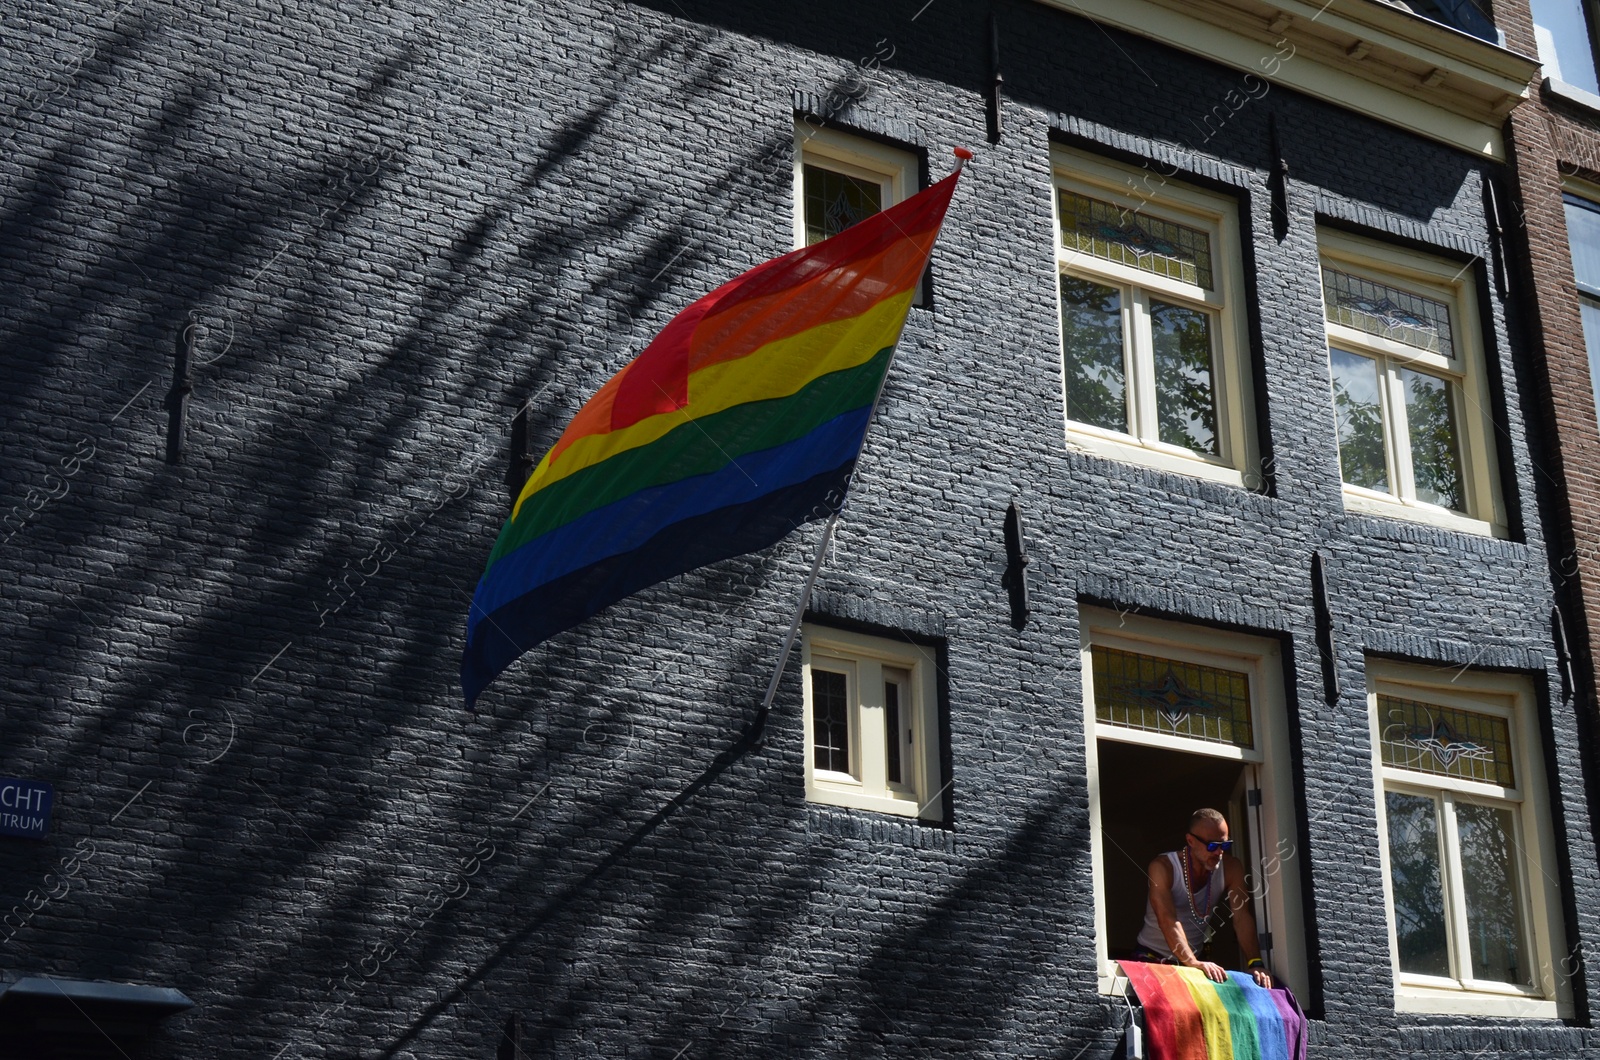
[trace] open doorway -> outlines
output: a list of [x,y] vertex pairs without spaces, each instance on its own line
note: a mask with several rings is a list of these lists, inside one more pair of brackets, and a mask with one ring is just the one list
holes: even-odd
[[[1145,868],[1157,855],[1180,848],[1191,812],[1207,806],[1226,816],[1234,854],[1244,865],[1262,952],[1276,978],[1301,992],[1306,982],[1293,786],[1280,647],[1276,640],[1087,607],[1083,609],[1084,718],[1096,906],[1096,947],[1102,992],[1120,992],[1124,983],[1114,962],[1134,949],[1149,894]],[[1225,902],[1218,902],[1211,922],[1216,929],[1207,958],[1234,969],[1242,964]]]
[[[1145,915],[1147,890],[1146,867],[1159,854],[1180,849],[1190,814],[1203,806],[1217,809],[1227,817],[1235,854],[1249,871],[1256,861],[1250,849],[1248,821],[1243,812],[1242,785],[1251,768],[1242,762],[1100,738],[1097,742],[1106,858],[1103,873],[1106,901],[1107,954],[1114,960],[1131,954]],[[1219,902],[1210,923],[1217,929],[1207,957],[1228,967],[1241,967],[1235,934],[1226,924],[1225,903]]]

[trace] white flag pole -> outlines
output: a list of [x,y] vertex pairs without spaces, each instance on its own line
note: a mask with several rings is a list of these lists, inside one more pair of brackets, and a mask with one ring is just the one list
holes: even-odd
[[[836,510],[829,518],[818,546],[817,552],[801,593],[775,669],[762,703],[747,732],[746,741],[753,745],[759,744],[782,675],[800,630],[805,612],[840,513]],[[877,407],[882,397],[898,346],[898,339],[893,350],[868,415],[868,425],[875,420]],[[957,147],[953,150],[957,160],[954,172],[960,172],[974,156],[971,151],[963,147]],[[853,481],[854,467],[849,479]],[[845,487],[848,496],[849,480]]]

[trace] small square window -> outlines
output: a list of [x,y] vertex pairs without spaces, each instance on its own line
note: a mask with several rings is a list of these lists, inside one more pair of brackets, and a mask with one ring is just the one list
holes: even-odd
[[1255,452],[1246,353],[1236,205],[1222,197],[1206,194],[1148,172],[1120,167],[1077,151],[1056,150],[1055,204],[1065,405],[1069,444],[1103,455],[1255,488],[1261,485]]
[[1533,725],[1531,691],[1525,680],[1506,675],[1454,671],[1441,683],[1438,671],[1369,659],[1369,704],[1372,711],[1379,812],[1383,825],[1382,858],[1397,1009],[1405,1011],[1555,1018],[1570,1015],[1571,1001],[1565,981],[1556,974],[1552,959],[1562,953],[1552,831]]
[[1484,357],[1476,326],[1476,304],[1471,271],[1451,263],[1324,230],[1321,273],[1336,435],[1347,509],[1425,521],[1470,532],[1506,536],[1505,515],[1500,497]]
[[797,150],[794,175],[796,247],[808,246],[838,234],[855,223],[903,200],[915,190],[917,158],[908,152],[826,128],[800,123],[796,127]]
[[941,820],[944,782],[940,775],[940,744],[937,708],[937,665],[934,650],[922,645],[808,624],[803,629],[805,773],[807,800],[932,820]]

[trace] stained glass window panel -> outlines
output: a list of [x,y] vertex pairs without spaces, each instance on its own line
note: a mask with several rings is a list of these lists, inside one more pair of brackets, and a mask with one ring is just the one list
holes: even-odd
[[1380,368],[1376,360],[1330,346],[1330,362],[1342,478],[1345,483],[1384,492],[1389,492],[1385,434],[1380,385]]
[[1209,666],[1176,661],[1097,645],[1091,649],[1096,717],[1099,722],[1142,731],[1155,732],[1244,747],[1254,747],[1253,725],[1248,674]]
[[1454,358],[1453,336],[1448,307],[1445,303],[1394,287],[1325,267],[1322,272],[1327,320],[1424,351]]
[[1463,876],[1472,978],[1522,985],[1532,985],[1527,962],[1523,957],[1521,905],[1513,859],[1516,849],[1512,811],[1504,808],[1457,801],[1456,816]]
[[875,181],[857,178],[818,166],[808,164],[803,166],[803,176],[806,240],[808,246],[838,234],[859,221],[882,210],[882,185]]
[[1391,891],[1393,896],[1400,969],[1405,972],[1437,976],[1450,976],[1437,804],[1433,797],[1387,790],[1385,797]]
[[1455,414],[1449,384],[1438,378],[1406,368],[1398,368],[1397,373],[1404,392],[1416,499],[1458,511],[1466,511]]
[[1080,253],[1213,290],[1212,259],[1209,234],[1199,229],[1156,218],[1062,189],[1057,196],[1063,247]]
[[1159,439],[1163,442],[1206,454],[1217,454],[1217,417],[1210,314],[1192,308],[1169,304],[1151,298],[1149,306],[1154,352]]
[[850,754],[849,710],[847,698],[847,676],[841,673],[813,668],[811,672],[814,768],[850,774]]
[[1383,764],[1416,772],[1482,782],[1509,788],[1515,787],[1508,720],[1502,717],[1382,695],[1378,697]]
[[1121,290],[1065,274],[1060,277],[1067,416],[1071,420],[1117,431],[1127,431],[1126,378]]

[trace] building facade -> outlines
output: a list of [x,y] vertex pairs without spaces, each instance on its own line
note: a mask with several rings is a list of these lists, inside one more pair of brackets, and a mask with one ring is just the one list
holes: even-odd
[[[1313,1055],[1589,1056],[1588,970],[1600,884],[1584,754],[1593,699],[1578,622],[1552,623],[1568,531],[1548,414],[1570,388],[1543,375],[1523,262],[1542,260],[1503,221],[1530,114],[1529,21],[1378,3],[921,2],[892,10],[663,0],[626,6],[73,6],[24,12],[0,78],[15,106],[3,159],[5,589],[1,774],[51,798],[47,835],[1,837],[0,1031],[19,1056],[114,1048],[152,1056],[1119,1056],[1129,1014],[1115,960],[1133,945],[1150,858],[1176,845],[1196,804],[1228,813],[1273,967],[1307,1008]],[[764,730],[751,731],[821,529],[642,592],[531,652],[465,713],[456,682],[467,602],[513,489],[583,401],[692,299],[761,261],[836,231],[944,174],[957,143],[976,149],[904,334],[847,503]]]

